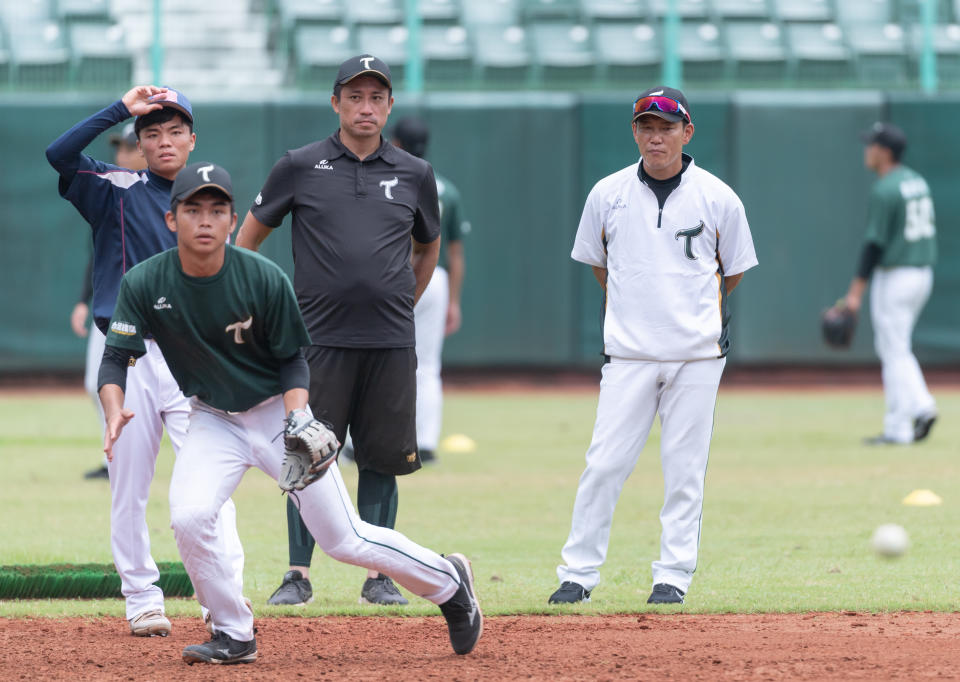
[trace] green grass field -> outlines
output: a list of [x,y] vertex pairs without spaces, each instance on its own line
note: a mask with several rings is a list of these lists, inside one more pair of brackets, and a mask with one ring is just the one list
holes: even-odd
[[[772,612],[818,610],[960,610],[960,505],[958,501],[960,422],[942,417],[927,443],[913,447],[865,448],[860,438],[879,432],[883,405],[881,392],[773,392],[722,390],[707,482],[699,569],[683,612]],[[573,612],[596,613],[647,611],[651,561],[657,557],[662,486],[656,428],[619,502],[607,562],[591,603],[574,607],[548,607],[545,601],[556,585],[555,568],[568,528],[575,489],[592,429],[596,398],[593,393],[533,393],[501,394],[460,392],[447,395],[444,432],[469,434],[479,445],[473,454],[441,453],[440,464],[400,480],[399,531],[440,552],[461,551],[472,558],[484,609],[488,614]],[[12,395],[0,395],[0,459],[4,466],[0,498],[0,564],[110,562],[108,483],[82,480],[82,472],[99,464],[100,440],[92,406],[85,395]],[[371,613],[434,614],[436,607],[416,599],[405,609],[376,610],[356,604],[365,571],[315,554],[312,575],[316,602],[302,608],[268,608],[264,603],[285,571],[287,559],[284,500],[272,479],[251,469],[235,495],[246,556],[245,593],[252,598],[258,615]],[[148,514],[156,560],[179,560],[168,521],[167,488],[174,455],[166,442],[160,456]],[[0,616],[124,615],[121,600],[49,601],[0,601]],[[901,559],[883,560],[872,554],[868,542],[874,527],[887,521],[902,524],[911,535],[912,549]],[[930,488],[942,496],[943,505],[923,508],[902,506],[901,499],[917,488]],[[934,390],[942,416],[960,413],[960,390]],[[194,600],[169,599],[168,614],[198,614]],[[356,471],[350,464],[343,470],[350,491],[355,493]]]

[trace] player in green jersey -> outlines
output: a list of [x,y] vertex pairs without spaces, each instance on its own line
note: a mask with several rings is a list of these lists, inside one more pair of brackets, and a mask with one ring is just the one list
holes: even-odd
[[[289,281],[279,267],[257,254],[225,243],[237,225],[229,174],[214,164],[197,163],[183,168],[174,181],[166,224],[177,236],[177,246],[142,262],[125,274],[107,338],[98,384],[106,418],[105,450],[109,458],[122,428],[137,415],[124,407],[125,368],[145,353],[144,338],[154,337],[184,395],[191,399],[188,433],[173,470],[170,491],[171,524],[183,563],[201,602],[209,608],[213,635],[209,642],[184,648],[185,662],[250,663],[258,657],[251,609],[235,586],[216,523],[220,507],[233,493],[247,469],[256,466],[276,480],[284,458],[284,440],[277,438],[287,414],[307,409],[309,373],[301,348],[311,343]],[[389,575],[411,592],[439,605],[447,621],[453,651],[462,655],[473,649],[482,631],[482,615],[474,594],[469,560],[456,553],[445,558],[414,543],[396,531],[362,522],[354,511],[335,462],[322,478],[297,493],[301,516],[319,546],[336,559]]]
[[927,437],[937,416],[936,404],[928,389],[911,345],[912,333],[917,320],[931,293],[936,255],[934,208],[927,182],[917,172],[900,163],[907,141],[902,130],[895,125],[878,122],[862,136],[866,145],[864,154],[865,166],[880,176],[871,192],[868,207],[868,224],[858,272],[845,297],[845,305],[855,312],[859,311],[868,282],[872,282],[870,311],[875,335],[875,348],[881,361],[886,407],[883,434],[867,439],[868,444],[904,444],[920,441]]

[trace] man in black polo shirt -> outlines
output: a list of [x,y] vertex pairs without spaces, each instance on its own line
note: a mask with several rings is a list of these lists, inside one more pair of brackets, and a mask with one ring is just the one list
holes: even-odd
[[[375,56],[361,55],[341,63],[330,103],[340,119],[340,128],[326,139],[286,153],[275,165],[239,231],[237,245],[255,250],[290,212],[292,216],[295,291],[313,344],[305,353],[311,370],[310,405],[316,418],[330,423],[341,443],[351,428],[359,474],[357,504],[360,518],[375,525],[394,528],[398,501],[396,477],[421,468],[416,436],[416,363],[413,307],[429,282],[438,259],[440,240],[439,206],[433,169],[427,162],[397,149],[380,136],[394,103],[389,66]],[[314,543],[290,497],[287,508],[291,568],[268,604],[298,604],[313,599],[308,574]],[[383,604],[407,604],[388,576],[371,572],[363,587],[360,601]]]

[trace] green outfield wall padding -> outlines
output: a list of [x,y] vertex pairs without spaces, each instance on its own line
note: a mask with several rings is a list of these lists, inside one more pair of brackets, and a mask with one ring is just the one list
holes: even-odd
[[[957,96],[921,98],[862,91],[689,93],[695,131],[689,150],[698,163],[731,185],[744,201],[761,262],[732,297],[732,363],[860,363],[874,361],[869,315],[864,315],[852,350],[840,353],[828,349],[819,338],[817,315],[845,291],[857,260],[872,174],[864,169],[859,132],[876,119],[889,116],[904,127],[911,141],[905,160],[928,178],[934,195],[941,252],[933,296],[918,324],[914,347],[922,362],[960,363],[960,195],[954,190],[960,179],[952,161],[960,155],[960,139],[951,128],[960,112]],[[399,92],[391,120],[414,111],[427,119],[433,132],[428,157],[438,170],[458,185],[473,230],[466,243],[467,271],[463,294],[463,326],[445,345],[445,366],[595,366],[601,358],[600,291],[589,270],[568,257],[585,197],[596,181],[638,159],[628,123],[635,91],[607,93],[441,93],[412,98]],[[0,94],[0,128],[8,168],[0,177],[2,247],[0,251],[0,372],[78,370],[83,366],[85,341],[72,335],[68,321],[89,252],[90,232],[75,209],[57,196],[57,177],[44,158],[45,145],[74,123],[111,102],[92,95],[18,95]],[[338,125],[327,94],[318,92],[262,101],[225,101],[194,96],[197,143],[192,159],[218,162],[231,171],[241,223],[274,162],[287,150],[327,137]],[[263,243],[262,252],[293,273],[289,218]],[[93,141],[88,151],[100,159],[110,158],[106,136]]]
[[[22,565],[0,566],[0,599],[56,599],[79,598],[122,598],[120,578],[112,564],[52,564],[48,565]],[[160,577],[156,583],[167,597],[190,597],[195,592],[182,564],[178,562],[158,562]]]

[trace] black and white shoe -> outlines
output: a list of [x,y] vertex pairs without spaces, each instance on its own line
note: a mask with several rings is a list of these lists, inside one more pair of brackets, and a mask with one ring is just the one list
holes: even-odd
[[648,604],[683,604],[685,593],[675,586],[664,583],[659,583],[654,585],[653,590],[647,601]]
[[470,562],[464,555],[456,553],[445,557],[457,570],[460,580],[460,587],[451,599],[439,606],[447,622],[450,641],[455,654],[464,655],[473,650],[483,631],[483,618],[479,603],[474,591],[473,576]]
[[589,602],[591,591],[587,590],[579,584],[571,581],[564,581],[561,585],[548,599],[548,604],[569,604],[583,602]]
[[362,588],[360,600],[360,604],[395,605],[405,605],[409,603],[407,599],[403,596],[393,582],[391,578],[383,574],[378,574],[377,578],[367,578]]
[[900,442],[889,437],[884,434],[880,434],[876,436],[866,437],[863,441],[864,445],[871,446],[900,445]]
[[303,577],[302,573],[297,570],[290,570],[285,574],[281,584],[268,600],[266,604],[275,605],[299,605],[308,603],[312,601],[312,587],[309,579]]
[[937,419],[938,415],[932,414],[933,415],[918,416],[914,421],[914,442],[918,442],[923,440],[928,436],[933,425]]
[[225,664],[252,663],[257,659],[257,648],[255,638],[249,641],[242,641],[236,640],[223,633],[217,633],[207,642],[203,644],[187,646],[182,653],[183,660],[190,665],[197,663]]

